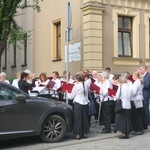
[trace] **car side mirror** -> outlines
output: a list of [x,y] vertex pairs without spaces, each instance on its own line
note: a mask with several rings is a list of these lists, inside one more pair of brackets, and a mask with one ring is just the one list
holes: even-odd
[[20,94],[16,94],[15,96],[16,100],[21,101],[25,101],[26,99],[26,95],[25,95],[21,93]]

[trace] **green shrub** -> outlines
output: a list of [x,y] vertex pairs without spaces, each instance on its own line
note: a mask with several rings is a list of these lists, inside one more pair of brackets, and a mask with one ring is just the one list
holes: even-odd
[[10,83],[11,85],[12,83],[15,78],[15,77],[12,76],[8,78],[8,79]]

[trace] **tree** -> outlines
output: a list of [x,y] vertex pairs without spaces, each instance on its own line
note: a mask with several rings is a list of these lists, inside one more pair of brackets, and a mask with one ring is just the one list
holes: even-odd
[[33,5],[29,5],[27,1],[27,3],[26,5],[22,5],[22,0],[0,0],[0,69],[1,67],[1,58],[3,53],[5,49],[6,43],[11,44],[16,44],[17,41],[23,42],[27,37],[23,35],[29,31],[24,31],[22,27],[21,28],[15,20],[15,17],[19,15],[20,15],[17,10],[20,9],[22,9],[26,7],[29,7],[36,10],[38,12],[40,12],[39,1],[43,1],[41,0],[33,0]]

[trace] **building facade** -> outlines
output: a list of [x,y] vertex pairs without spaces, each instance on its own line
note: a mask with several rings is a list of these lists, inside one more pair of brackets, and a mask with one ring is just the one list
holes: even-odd
[[[72,15],[71,27],[73,30],[73,39],[69,43],[69,71],[73,74],[82,69],[96,70],[100,72],[109,66],[114,74],[120,74],[125,71],[127,71],[131,73],[137,69],[140,64],[146,64],[150,68],[150,0],[75,0],[70,0]],[[25,29],[32,30],[31,37],[31,41],[26,43],[27,52],[16,50],[16,65],[12,67],[10,60],[12,61],[13,51],[7,51],[7,60],[2,62],[6,66],[1,69],[9,75],[13,75],[14,77],[17,71],[28,69],[36,73],[37,77],[42,71],[46,71],[50,77],[52,70],[58,70],[61,74],[66,68],[66,54],[67,44],[66,40],[67,22],[67,1],[62,0],[60,1],[53,0],[49,1],[44,1],[40,3],[41,11],[40,13],[28,9],[23,11],[27,12],[22,18],[18,18],[18,21],[22,24]],[[6,58],[6,54],[2,57]],[[24,55],[26,55],[26,60],[24,56]]]

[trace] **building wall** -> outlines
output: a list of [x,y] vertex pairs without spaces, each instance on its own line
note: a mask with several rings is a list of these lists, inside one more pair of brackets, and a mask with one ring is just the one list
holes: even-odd
[[[105,69],[105,67],[109,66],[114,74],[119,74],[125,71],[129,71],[131,74],[141,64],[146,64],[150,70],[150,62],[149,31],[150,9],[150,0],[81,0],[70,0],[72,8],[72,17],[73,39],[69,44],[81,43],[80,51],[81,53],[81,61],[74,61],[69,63],[69,68],[70,72],[74,74],[79,70],[88,69],[91,71],[93,70],[97,70],[100,72]],[[4,70],[9,76],[14,75],[15,77],[16,72],[20,70],[24,70],[27,68],[35,72],[37,76],[43,71],[47,72],[48,76],[50,76],[53,70],[58,70],[60,74],[66,69],[65,56],[65,49],[66,41],[65,43],[66,22],[67,15],[66,11],[67,9],[67,5],[66,1],[48,0],[50,1],[44,1],[40,3],[41,10],[40,14],[30,9],[22,10],[26,12],[25,16],[19,18],[18,22],[23,25],[23,27],[29,30],[33,30],[31,36],[32,40],[28,46],[28,59],[27,66],[23,67],[21,65],[21,53],[18,49],[17,60],[17,68],[11,68],[10,60],[8,57],[8,62],[7,69]],[[130,16],[134,18],[133,21],[133,58],[122,58],[118,57],[118,31],[118,27],[117,23],[118,15]],[[60,61],[53,61],[52,58],[53,51],[52,46],[53,41],[52,36],[53,36],[52,25],[56,20],[61,20],[61,56],[62,56]],[[11,57],[9,53],[8,51],[8,56]]]
[[[85,11],[85,8],[90,8],[87,13],[89,18],[93,18],[93,14],[94,14],[97,21],[98,20],[100,15],[95,15],[99,13],[102,13],[102,27],[98,23],[95,27],[95,29],[101,28],[102,30],[102,36],[100,32],[99,37],[102,37],[102,47],[95,46],[97,47],[102,54],[102,59],[100,56],[99,63],[96,61],[97,59],[95,56],[93,61],[93,59],[89,60],[89,62],[94,62],[95,60],[95,63],[90,65],[88,69],[93,70],[95,65],[95,69],[98,65],[99,67],[98,71],[100,71],[104,70],[107,66],[111,67],[113,73],[115,74],[119,74],[125,71],[129,71],[131,73],[137,69],[140,64],[145,64],[149,66],[149,32],[149,25],[150,1],[145,1],[137,0],[139,1],[131,0],[113,0],[115,1],[107,0],[84,0],[84,4],[83,11]],[[118,15],[127,16],[129,16],[133,17],[133,51],[133,58],[125,57],[118,57],[118,21]],[[83,20],[88,17],[87,16],[83,16]],[[84,49],[87,49],[85,44],[82,45],[84,45]],[[96,13],[93,10],[93,6],[95,11],[97,9]],[[83,32],[84,30],[86,28],[83,28]],[[90,34],[85,36],[90,36]],[[99,43],[101,43],[100,41],[99,39]]]
[[[5,69],[3,69],[4,61],[2,61],[2,66],[1,71],[6,72],[8,78],[13,77],[13,78],[16,77],[17,72],[20,71],[24,71],[26,69],[33,70],[33,49],[33,32],[30,32],[30,36],[27,46],[27,65],[23,65],[23,54],[22,56],[23,50],[23,44],[22,44],[18,42],[17,45],[21,48],[17,48],[16,51],[17,55],[16,56],[16,66],[13,66],[13,49],[12,51],[13,47],[11,45],[9,49],[7,49],[7,65]],[[26,8],[24,9],[20,9],[16,10],[18,11],[20,15],[16,17],[16,20],[21,27],[26,31],[30,31],[33,30],[33,9],[31,8]],[[32,5],[34,3],[31,1],[28,2]]]
[[[66,1],[60,1],[53,0],[49,1],[44,1],[40,6],[42,11],[39,13],[34,13],[34,71],[38,74],[42,71],[44,70],[50,75],[53,70],[58,70],[62,75],[62,72],[66,69],[65,58],[65,44],[66,46],[65,39],[65,33],[67,29],[67,24],[66,26],[67,18],[67,5]],[[68,44],[73,44],[77,43],[82,42],[82,17],[81,4],[80,0],[72,0],[70,1],[72,8],[72,20],[73,36],[73,40]],[[61,30],[61,34],[62,38],[61,41],[61,50],[62,60],[53,62],[51,56],[53,49],[51,48],[52,40],[53,40],[51,34],[52,34],[52,30],[51,25],[52,27],[52,22],[56,21],[56,20],[60,19],[62,24]],[[69,65],[69,69],[73,74],[77,71],[82,69],[82,61],[78,61],[74,62],[70,62]]]

